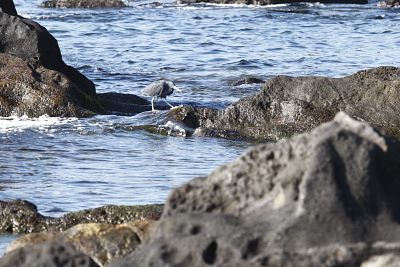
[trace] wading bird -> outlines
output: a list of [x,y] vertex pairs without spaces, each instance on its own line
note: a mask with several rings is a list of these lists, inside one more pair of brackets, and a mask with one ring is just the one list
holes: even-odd
[[166,97],[167,96],[172,94],[174,90],[175,89],[181,93],[183,92],[177,87],[175,85],[172,81],[165,80],[161,79],[150,84],[149,86],[142,90],[142,94],[148,96],[152,96],[151,105],[152,103],[152,111],[155,112],[155,111],[153,103],[155,98],[164,98],[166,103],[172,108],[175,108],[171,104],[167,102]]

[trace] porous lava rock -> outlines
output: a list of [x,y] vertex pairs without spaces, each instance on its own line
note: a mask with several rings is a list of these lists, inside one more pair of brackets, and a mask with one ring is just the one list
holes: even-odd
[[167,199],[161,220],[153,227],[147,240],[129,256],[111,263],[109,267],[140,266],[289,266],[359,266],[372,261],[374,257],[400,253],[400,154],[400,140],[383,135],[381,131],[367,123],[354,120],[341,111],[335,117],[333,121],[323,124],[312,131],[273,143],[266,143],[249,149],[233,162],[219,168],[207,177],[196,178],[173,190]]
[[121,1],[119,0],[51,0],[49,1],[45,1],[40,4],[40,7],[62,8],[100,8],[121,7],[126,7],[128,6]]
[[0,232],[19,233],[31,233],[49,231],[64,231],[69,228],[78,224],[91,223],[97,223],[120,224],[133,221],[159,220],[164,206],[159,204],[149,205],[125,206],[113,206],[111,205],[69,213],[57,218],[45,217],[38,212],[36,207],[33,203],[19,199],[6,201],[0,201]]
[[109,262],[127,255],[135,250],[138,245],[140,245],[147,236],[147,230],[154,221],[137,221],[135,222],[129,222],[117,225],[102,223],[94,223],[80,224],[70,228],[64,232],[55,232],[35,233],[24,235],[13,241],[7,248],[6,255],[16,249],[35,244],[48,241],[57,241],[69,244],[78,251],[90,256],[99,266],[107,266]]
[[311,130],[324,122],[330,121],[337,112],[343,111],[351,116],[368,122],[383,129],[394,136],[400,138],[400,85],[400,68],[392,67],[380,67],[373,69],[359,71],[352,75],[341,78],[311,77],[295,77],[280,75],[266,81],[262,89],[255,95],[243,98],[229,106],[224,110],[218,110],[210,108],[198,108],[186,106],[170,111],[177,119],[194,128],[200,127],[218,130],[237,131],[237,135],[275,141]]
[[0,259],[0,267],[48,267],[52,266],[63,267],[99,267],[90,257],[80,252],[78,252],[70,245],[56,241],[50,241],[48,242],[40,243],[17,249],[8,253]]

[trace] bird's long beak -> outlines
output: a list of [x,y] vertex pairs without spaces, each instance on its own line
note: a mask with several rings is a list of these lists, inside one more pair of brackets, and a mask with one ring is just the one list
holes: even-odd
[[181,93],[183,92],[177,87],[175,85],[174,88],[175,89]]

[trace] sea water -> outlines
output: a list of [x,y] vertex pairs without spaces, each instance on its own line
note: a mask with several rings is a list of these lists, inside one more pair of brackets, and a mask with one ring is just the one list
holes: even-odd
[[[198,4],[180,5],[163,0],[164,5],[152,5],[150,1],[128,2],[129,8],[89,9],[57,9],[39,8],[40,0],[14,0],[18,13],[37,22],[48,29],[58,41],[65,62],[78,69],[96,84],[97,93],[114,92],[140,95],[141,90],[155,80],[163,77],[174,81],[183,93],[175,92],[168,100],[173,104],[222,109],[243,97],[254,94],[262,88],[258,85],[230,86],[237,79],[251,76],[266,80],[277,75],[343,77],[361,70],[386,65],[399,66],[400,26],[400,9],[377,7],[372,2],[366,5],[305,3],[282,5],[259,6]],[[243,141],[212,138],[192,138],[185,134],[192,130],[168,117],[168,113],[164,111],[153,115],[149,112],[127,117],[111,115],[101,115],[86,119],[41,117],[37,118],[18,117],[0,118],[0,201],[19,198],[33,202],[42,215],[56,217],[69,212],[106,205],[129,205],[163,203],[171,190],[195,177],[206,176],[220,166],[233,160],[254,143]],[[0,255],[16,235],[0,235]]]

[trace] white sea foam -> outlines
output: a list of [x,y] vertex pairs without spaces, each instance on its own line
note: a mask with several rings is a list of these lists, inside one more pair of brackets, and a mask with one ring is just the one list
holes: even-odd
[[51,117],[47,115],[44,115],[37,118],[30,118],[27,116],[22,116],[20,117],[16,116],[4,117],[0,117],[0,133],[17,132],[21,132],[27,129],[35,128],[40,131],[51,131],[50,127],[56,125],[67,124],[73,121],[77,121],[77,118],[69,118]]
[[170,121],[168,121],[164,127],[169,128],[168,133],[168,135],[171,135],[173,133],[179,135],[177,136],[181,136],[185,137],[186,135],[186,130]]

